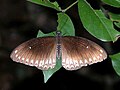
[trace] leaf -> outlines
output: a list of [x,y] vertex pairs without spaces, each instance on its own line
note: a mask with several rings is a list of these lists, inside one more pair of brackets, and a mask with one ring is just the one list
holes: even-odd
[[119,29],[120,27],[120,14],[116,14],[109,12],[111,13],[108,13],[110,18]]
[[110,59],[111,57],[113,67],[117,74],[120,76],[120,53],[116,53],[118,54],[110,55]]
[[58,13],[58,22],[57,20],[58,23],[57,30],[62,32],[63,36],[65,35],[68,36],[75,36],[75,32],[73,24],[70,18],[67,14],[63,13]]
[[103,2],[111,6],[116,7],[120,7],[120,0],[102,0]]
[[114,23],[119,29],[120,27],[120,21],[119,23],[115,22]]
[[84,0],[79,0],[78,5],[79,15],[83,24],[83,25],[88,32],[97,38],[103,41],[113,41],[113,42],[117,40],[118,39],[118,35],[120,35],[120,32],[119,32],[113,28],[113,24],[111,20],[107,19],[104,15],[101,10],[95,10]]
[[39,30],[38,35],[37,33],[37,37],[41,37],[50,36],[55,36],[55,32],[53,32],[45,34]]
[[112,21],[120,22],[120,14],[116,14],[109,12],[111,13],[108,13],[109,16]]
[[57,60],[55,68],[43,71],[44,77],[44,83],[46,83],[51,76],[62,67],[61,62],[61,58],[59,61],[57,58],[56,62]]
[[55,2],[51,2],[48,0],[27,0],[27,1],[40,5],[52,8],[58,11],[61,11],[61,9],[56,1]]

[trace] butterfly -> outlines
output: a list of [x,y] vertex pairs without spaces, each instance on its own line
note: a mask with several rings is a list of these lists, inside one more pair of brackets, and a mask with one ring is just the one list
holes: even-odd
[[94,42],[85,38],[81,37],[73,36],[61,36],[61,32],[60,31],[56,31],[56,36],[50,36],[44,37],[34,38],[23,43],[17,47],[13,50],[10,56],[12,60],[17,62],[25,64],[30,66],[34,66],[38,68],[38,69],[45,70],[52,69],[54,68],[56,64],[56,60],[61,60],[62,66],[67,70],[75,70],[79,69],[84,66],[90,65],[94,63],[100,62],[106,59],[107,58],[107,54],[105,50],[100,46]]

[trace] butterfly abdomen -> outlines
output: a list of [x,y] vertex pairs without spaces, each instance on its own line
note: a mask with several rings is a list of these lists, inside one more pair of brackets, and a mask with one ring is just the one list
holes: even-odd
[[56,34],[56,55],[57,59],[60,59],[61,55],[61,32],[57,31]]
[[57,59],[60,59],[61,55],[61,44],[57,44],[56,50],[57,56],[56,55]]

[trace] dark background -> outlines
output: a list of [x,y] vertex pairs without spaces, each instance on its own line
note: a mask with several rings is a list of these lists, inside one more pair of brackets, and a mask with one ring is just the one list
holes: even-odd
[[[52,9],[37,5],[28,2],[24,0],[1,0],[0,3],[0,90],[53,90],[73,90],[77,89],[82,90],[82,89],[97,90],[119,90],[120,88],[120,78],[115,72],[112,66],[111,61],[109,57],[104,61],[100,63],[94,64],[90,66],[84,67],[76,71],[68,71],[62,68],[58,71],[50,78],[46,84],[44,84],[42,71],[35,68],[14,62],[9,57],[12,50],[17,46],[23,42],[32,38],[36,37],[37,33],[39,29],[46,33],[57,30],[56,29],[57,23],[57,11],[56,11]],[[106,43],[104,43],[90,35],[83,27],[79,18],[77,10],[77,5],[76,5],[70,9],[66,12],[71,18],[74,24],[76,32],[76,36],[82,36],[90,39],[101,45],[107,52],[109,54],[114,54],[120,51],[120,40],[119,40],[113,44],[112,42]],[[120,9],[112,7],[105,5],[98,0],[88,0],[94,9],[99,9],[102,4],[106,10],[109,11],[116,13],[120,13]],[[76,0],[65,0],[61,2],[60,1],[62,0],[58,0],[59,3],[62,8],[64,8],[68,7],[71,3],[75,1]],[[119,29],[115,27],[118,31]]]

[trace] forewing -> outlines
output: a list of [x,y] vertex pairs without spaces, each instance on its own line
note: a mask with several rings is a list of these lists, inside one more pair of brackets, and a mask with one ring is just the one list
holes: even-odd
[[75,70],[81,68],[82,66],[86,66],[94,63],[100,62],[107,58],[107,55],[104,49],[100,46],[92,41],[89,40],[81,37],[65,36],[67,37],[62,37],[61,44],[62,42],[61,46],[62,44],[62,65],[65,69],[70,70]]
[[10,58],[11,57],[13,61],[19,62],[24,64],[32,66],[36,66],[39,69],[44,70],[48,70],[50,68],[54,68],[56,64],[56,52],[55,48],[56,50],[55,38],[53,37],[44,37],[40,38],[35,38],[27,41],[20,45],[12,51]]

